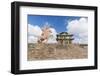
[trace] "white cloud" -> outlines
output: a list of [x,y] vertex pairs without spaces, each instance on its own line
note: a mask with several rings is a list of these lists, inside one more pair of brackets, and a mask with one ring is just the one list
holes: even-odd
[[51,32],[50,36],[48,40],[48,43],[57,43],[56,39],[56,35],[57,33],[55,29],[54,28],[50,28],[50,29],[52,33]]
[[36,25],[34,25],[28,24],[28,43],[36,43],[38,39],[41,35],[42,31],[40,27]]
[[37,36],[41,36],[42,31],[40,27],[38,25],[34,25],[28,24],[28,34],[31,35]]
[[[37,43],[38,38],[40,37],[42,33],[42,30],[38,25],[34,25],[28,24],[28,43]],[[56,35],[57,33],[55,29],[54,28],[50,28],[50,29],[52,33],[51,33],[47,43],[56,43]],[[45,26],[49,25],[50,25],[50,24],[46,22],[44,25],[44,26],[47,25]]]
[[88,23],[87,18],[81,18],[78,20],[73,20],[69,22],[68,21],[68,26],[65,28],[67,28],[67,32],[74,35],[74,41],[72,42],[77,43],[87,43],[88,41]]
[[37,43],[37,39],[39,38],[32,36],[29,35],[28,38],[28,43]]

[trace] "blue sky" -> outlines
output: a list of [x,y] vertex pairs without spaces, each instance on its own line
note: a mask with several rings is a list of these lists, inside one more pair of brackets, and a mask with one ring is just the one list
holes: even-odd
[[55,28],[58,33],[61,32],[67,31],[66,28],[67,24],[68,26],[68,21],[74,20],[77,19],[78,20],[82,17],[74,16],[55,16],[41,15],[28,15],[28,24],[34,25],[38,25],[40,27],[44,27],[42,26],[46,23],[50,24],[53,28]]
[[47,24],[48,25],[52,27],[51,30],[52,28],[52,36],[55,36],[50,40],[49,41],[50,43],[51,41],[51,43],[56,41],[56,34],[59,33],[63,32],[67,32],[71,34],[73,34],[73,39],[74,37],[73,43],[83,43],[87,44],[88,42],[88,17],[76,16],[59,16],[43,15],[29,15],[27,16],[28,18],[27,17],[28,22],[28,26],[29,42],[33,42],[36,41],[41,34],[42,30],[41,29],[43,26]]

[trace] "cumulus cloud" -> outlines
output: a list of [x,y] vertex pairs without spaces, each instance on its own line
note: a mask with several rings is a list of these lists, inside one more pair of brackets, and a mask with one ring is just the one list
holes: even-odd
[[40,27],[38,25],[34,25],[28,24],[28,34],[31,35],[37,36],[41,36],[42,31]]
[[29,35],[28,38],[28,43],[37,43],[37,39],[39,38]]
[[[28,24],[28,43],[37,43],[37,41],[40,37],[42,33],[42,29],[37,25],[34,25]],[[56,43],[56,35],[57,33],[55,29],[54,28],[50,28],[50,29],[52,33],[51,33],[47,43]],[[45,26],[46,25],[47,26],[48,25],[49,27],[50,24],[46,22],[44,25]]]
[[57,33],[55,29],[54,28],[50,28],[50,29],[52,33],[51,32],[50,36],[48,40],[48,43],[57,43],[56,39],[56,35]]
[[87,44],[88,40],[88,22],[87,18],[81,18],[78,20],[73,20],[69,22],[68,23],[67,27],[65,28],[67,28],[67,32],[74,35],[74,41],[72,42],[77,43]]
[[38,25],[34,25],[28,24],[28,43],[36,43],[38,39],[41,35],[42,31],[41,29]]

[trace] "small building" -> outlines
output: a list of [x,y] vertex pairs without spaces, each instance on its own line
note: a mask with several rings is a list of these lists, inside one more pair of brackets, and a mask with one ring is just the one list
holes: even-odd
[[64,45],[73,43],[72,42],[73,39],[75,39],[71,37],[74,35],[70,34],[66,33],[68,32],[60,32],[62,33],[57,34],[57,38],[56,39],[58,43]]

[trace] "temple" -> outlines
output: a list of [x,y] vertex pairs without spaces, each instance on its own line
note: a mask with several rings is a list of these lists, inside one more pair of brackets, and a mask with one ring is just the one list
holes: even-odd
[[73,43],[72,42],[73,39],[75,39],[71,37],[74,35],[70,34],[66,33],[68,32],[60,32],[62,33],[57,34],[57,38],[56,39],[58,43],[64,45]]

